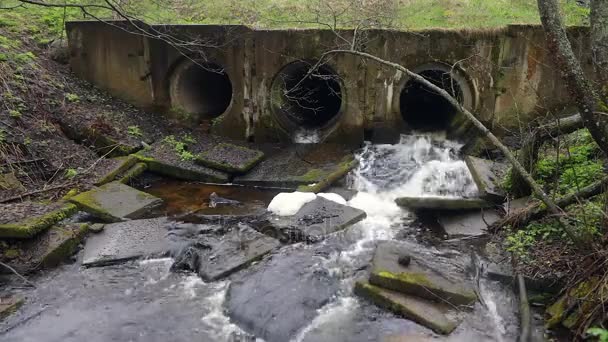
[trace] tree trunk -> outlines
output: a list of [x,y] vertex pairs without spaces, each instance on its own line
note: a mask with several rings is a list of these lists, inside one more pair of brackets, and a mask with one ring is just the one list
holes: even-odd
[[591,42],[594,64],[600,83],[599,88],[604,104],[608,106],[608,0],[593,0],[591,3]]
[[[557,0],[537,0],[541,21],[545,30],[548,47],[554,58],[557,66],[561,72],[572,97],[579,109],[584,124],[605,155],[608,156],[608,135],[600,118],[593,113],[597,111],[599,98],[591,82],[585,76],[579,62],[574,54],[566,33],[561,17]],[[607,0],[599,0],[600,3],[605,3]],[[605,17],[599,20],[604,21]],[[594,4],[597,8],[598,3]]]

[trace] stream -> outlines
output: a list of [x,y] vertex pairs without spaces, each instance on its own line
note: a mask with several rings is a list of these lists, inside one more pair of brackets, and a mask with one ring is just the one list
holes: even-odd
[[[423,341],[427,339],[442,341],[516,341],[519,330],[517,310],[518,300],[510,287],[481,277],[477,280],[479,300],[471,311],[458,312],[464,320],[450,336],[440,336],[417,324],[393,315],[353,295],[354,281],[369,275],[368,267],[378,240],[399,240],[410,247],[412,253],[424,257],[447,274],[458,277],[475,272],[483,261],[483,247],[473,241],[443,244],[441,236],[426,240],[435,233],[425,229],[411,213],[395,204],[394,199],[401,196],[474,196],[477,190],[465,164],[458,156],[459,145],[438,136],[409,135],[394,145],[366,145],[358,153],[359,167],[348,176],[346,187],[357,192],[347,203],[366,212],[366,219],[313,245],[297,244],[284,246],[270,256],[222,281],[209,283],[192,274],[170,272],[171,258],[142,260],[98,268],[81,268],[78,261],[40,274],[30,280],[37,284],[37,289],[19,288],[18,279],[8,285],[27,299],[20,311],[0,323],[0,340],[8,342],[53,341],[377,341],[395,337],[395,341]],[[170,182],[156,184],[145,190],[167,201],[163,214],[173,215],[206,208],[205,202],[211,192],[244,202],[246,210],[257,211],[265,208],[277,191],[225,186]],[[210,214],[235,214],[208,209]]]

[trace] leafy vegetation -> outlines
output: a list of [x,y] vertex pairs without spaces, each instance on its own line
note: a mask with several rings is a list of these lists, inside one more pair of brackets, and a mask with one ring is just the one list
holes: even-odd
[[594,327],[589,329],[588,328],[587,332],[590,336],[597,337],[598,341],[601,342],[608,342],[608,330],[602,328],[596,327]]
[[189,136],[185,136],[181,139],[177,138],[171,135],[164,138],[163,142],[168,145],[172,147],[180,159],[184,161],[190,161],[194,160],[195,156],[187,150],[187,142],[193,143],[193,139]]
[[139,126],[128,126],[127,131],[127,132],[130,136],[138,138],[143,136],[143,134]]

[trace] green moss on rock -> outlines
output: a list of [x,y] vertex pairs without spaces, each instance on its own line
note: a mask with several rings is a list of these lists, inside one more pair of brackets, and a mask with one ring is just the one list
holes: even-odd
[[40,216],[27,219],[21,222],[4,224],[0,224],[0,238],[8,238],[25,239],[30,238],[47,229],[57,223],[73,215],[77,210],[77,206],[67,203],[65,205],[58,209],[46,214]]
[[[320,180],[313,184],[299,186],[297,190],[301,192],[311,192],[318,193],[330,187],[334,183],[345,176],[353,169],[358,165],[358,161],[351,156],[348,156],[338,165],[337,169],[329,173],[324,177]],[[318,174],[317,170],[323,172],[317,169],[313,169],[300,178],[304,181],[307,181],[304,179],[310,178],[314,181],[321,178],[322,174]]]
[[116,179],[118,175],[125,172],[133,166],[138,160],[134,155],[128,155],[130,156],[125,156],[114,158],[117,162],[117,166],[113,168],[106,174],[101,177],[95,184],[96,186],[100,186],[110,182]]

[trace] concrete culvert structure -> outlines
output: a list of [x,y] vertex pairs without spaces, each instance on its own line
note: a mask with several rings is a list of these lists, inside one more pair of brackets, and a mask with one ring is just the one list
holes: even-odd
[[199,120],[211,119],[219,116],[227,110],[231,103],[233,94],[231,81],[223,68],[217,64],[213,63],[195,63],[189,60],[181,63],[173,72],[170,84],[170,92],[172,107],[185,111],[190,114],[194,114]]
[[[400,94],[400,111],[403,118],[408,127],[415,130],[426,131],[432,131],[449,130],[454,120],[459,114],[456,108],[449,103],[449,101],[437,93],[413,79],[409,78],[405,83]],[[413,71],[424,77],[433,84],[445,90],[454,97],[467,108],[471,108],[472,102],[471,90],[465,78],[455,72],[448,66],[441,64],[433,64],[420,67]]]
[[315,63],[295,62],[284,67],[274,79],[271,92],[273,114],[283,128],[290,132],[294,132],[303,129],[307,130],[324,128],[334,122],[340,114],[342,106],[342,88],[337,74],[331,67],[324,65],[307,77],[308,72]]

